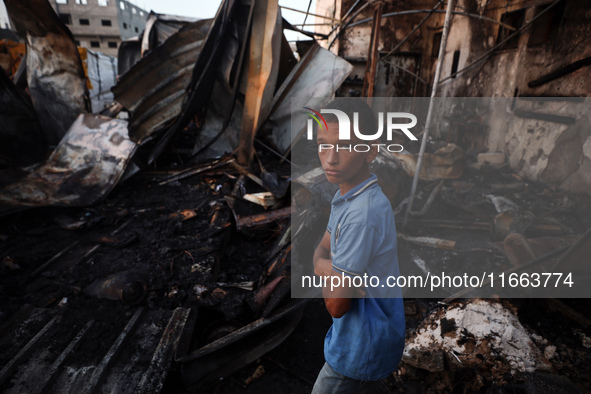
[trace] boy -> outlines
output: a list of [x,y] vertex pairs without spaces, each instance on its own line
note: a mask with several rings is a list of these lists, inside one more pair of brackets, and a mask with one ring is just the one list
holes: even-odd
[[[313,259],[315,274],[324,277],[341,277],[340,286],[332,288],[333,280],[328,280],[322,290],[327,309],[333,318],[333,324],[326,335],[324,349],[326,363],[319,374],[313,389],[313,394],[328,393],[388,392],[382,380],[386,378],[397,368],[404,346],[405,329],[404,308],[400,289],[387,286],[387,277],[399,275],[396,248],[397,244],[394,217],[390,203],[377,184],[377,177],[369,172],[369,164],[378,156],[375,146],[367,152],[355,151],[355,144],[370,144],[378,142],[360,141],[353,131],[354,112],[358,112],[359,130],[368,136],[377,129],[373,112],[365,102],[351,99],[330,102],[326,109],[339,110],[348,115],[351,122],[351,139],[347,141],[339,140],[339,125],[334,115],[326,114],[327,127],[318,129],[317,138],[320,160],[328,181],[340,186],[331,203],[331,212],[326,232],[315,251]],[[344,277],[352,278],[365,277],[365,288],[356,287]]]

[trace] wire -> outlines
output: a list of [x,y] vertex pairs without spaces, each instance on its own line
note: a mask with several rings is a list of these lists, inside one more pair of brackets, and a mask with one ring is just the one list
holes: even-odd
[[[349,20],[341,24],[342,26],[339,30],[330,44],[329,43],[328,49],[330,49],[334,43],[338,38],[342,32],[355,17],[368,6],[369,6],[369,1],[362,6],[352,15],[351,16]],[[331,32],[329,35],[330,36],[334,30],[340,26],[336,26]]]
[[304,18],[303,25],[307,24],[306,23],[306,21],[309,15],[309,13],[311,6],[313,0],[310,0],[307,8],[305,17]]
[[[413,30],[409,33],[389,52],[384,56],[383,56],[381,60],[383,61],[394,53],[415,33],[433,14],[433,12],[431,12],[426,16],[425,16],[421,22],[415,26]],[[440,6],[443,4],[443,0],[440,0],[432,9],[432,11],[434,11]]]
[[296,12],[304,14],[308,14],[313,16],[325,19],[332,20],[336,22],[341,22],[337,19],[332,17],[309,13],[296,9],[284,6],[280,6],[280,8],[285,9]]
[[531,26],[535,20],[536,20],[540,17],[550,9],[563,0],[556,0],[543,10],[531,20],[513,33],[507,37],[469,65],[460,70],[444,79],[438,82],[440,84],[451,79],[475,66],[508,41],[519,34],[523,31]]
[[[461,15],[483,20],[488,21],[492,23],[498,24],[510,30],[517,30],[512,26],[504,23],[497,20],[480,15],[481,14],[476,14],[458,11],[452,11],[452,14],[457,15]],[[426,13],[446,13],[442,10],[432,10],[424,9],[422,10],[413,10],[401,11],[389,13],[382,15],[382,18],[407,15],[413,14]],[[373,20],[373,18],[368,18],[355,22],[347,27],[352,27],[369,22]]]

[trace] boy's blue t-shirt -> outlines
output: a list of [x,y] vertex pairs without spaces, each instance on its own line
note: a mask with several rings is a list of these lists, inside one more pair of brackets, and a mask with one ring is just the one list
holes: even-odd
[[397,277],[399,273],[397,254],[397,243],[394,216],[390,203],[378,185],[376,176],[372,174],[369,178],[342,196],[339,191],[334,195],[327,230],[331,235],[331,255],[333,267],[337,272],[353,277],[367,275],[366,298],[353,298],[350,309],[340,318],[333,318],[333,324],[326,335],[324,349],[325,359],[334,371],[351,378],[364,381],[383,379],[396,369],[404,350],[405,330],[404,309],[401,288],[386,285],[389,276]]

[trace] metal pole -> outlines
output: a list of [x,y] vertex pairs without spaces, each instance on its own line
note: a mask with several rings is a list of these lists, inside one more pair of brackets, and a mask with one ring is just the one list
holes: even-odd
[[380,36],[381,20],[383,5],[383,1],[377,1],[374,5],[374,18],[370,46],[368,52],[368,57],[366,65],[365,76],[364,81],[363,96],[370,98],[374,96],[374,89],[376,72],[379,54],[378,53],[378,49]]
[[416,169],[414,176],[406,212],[405,215],[403,225],[406,225],[410,213],[412,209],[413,202],[418,182],[424,154],[432,120],[432,109],[438,86],[442,66],[445,55],[445,51],[450,24],[453,5],[453,0],[449,0],[447,7],[443,29],[438,58],[429,105],[425,127],[421,143]]

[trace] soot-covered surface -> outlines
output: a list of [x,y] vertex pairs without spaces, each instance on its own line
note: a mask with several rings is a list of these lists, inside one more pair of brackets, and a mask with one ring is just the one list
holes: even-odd
[[[39,308],[38,327],[29,327],[32,332],[39,329],[54,315],[63,312],[57,337],[39,345],[43,350],[58,346],[59,331],[64,335],[81,330],[89,320],[96,321],[86,334],[92,340],[80,342],[72,364],[81,367],[98,362],[100,353],[110,346],[140,307],[148,312],[140,319],[151,324],[155,333],[163,330],[172,310],[178,307],[205,307],[221,318],[242,325],[252,322],[259,312],[253,302],[253,291],[228,285],[243,282],[255,282],[255,289],[267,268],[269,253],[286,223],[279,221],[253,231],[239,232],[234,230],[232,214],[223,197],[232,190],[239,174],[226,170],[160,185],[149,175],[137,176],[120,185],[103,202],[87,208],[47,208],[23,211],[4,217],[0,224],[2,255],[0,287],[0,319],[5,322],[27,303]],[[435,375],[402,364],[395,378],[397,392],[462,392],[465,387],[481,387],[481,393],[490,390],[533,392],[535,388],[575,385],[580,390],[590,390],[589,329],[551,310],[545,300],[513,300],[518,317],[539,347],[556,346],[556,353],[550,360],[553,372],[509,375],[485,380],[476,368]],[[215,393],[245,393],[308,393],[323,363],[323,339],[332,321],[321,300],[313,300],[292,335],[281,346],[204,391]],[[468,219],[484,221],[494,215],[494,207],[481,195],[494,193],[510,199],[539,217],[552,217],[577,235],[589,227],[588,205],[583,197],[564,194],[539,185],[523,183],[518,190],[490,185],[516,182],[510,172],[466,173],[462,181],[449,181],[429,212],[429,219]],[[427,264],[447,263],[450,268],[475,261],[509,265],[509,261],[499,252],[453,252],[419,246],[399,239],[399,258],[422,260]],[[145,296],[133,305],[118,300],[100,299],[83,291],[95,281],[118,273],[147,279]],[[398,230],[412,236],[425,235],[456,239],[464,237],[481,242],[491,241],[489,232],[446,230],[418,226]],[[416,299],[407,312],[407,329],[409,337],[434,308],[445,308],[433,300]],[[179,367],[174,362],[162,391],[182,392]],[[591,314],[588,300],[570,300],[566,303],[588,318]],[[28,334],[23,332],[23,343],[2,344],[4,349],[22,347]],[[133,356],[132,347],[123,347],[120,357]],[[177,213],[192,210],[192,217],[184,220]],[[146,343],[154,345],[156,338],[145,333]],[[259,377],[245,384],[258,368]],[[141,342],[143,332],[136,332],[134,338]],[[3,388],[14,389],[15,380]],[[259,207],[253,207],[252,214],[261,212]],[[458,204],[463,199],[471,204]]]

